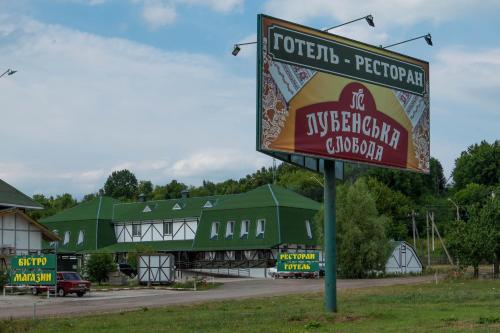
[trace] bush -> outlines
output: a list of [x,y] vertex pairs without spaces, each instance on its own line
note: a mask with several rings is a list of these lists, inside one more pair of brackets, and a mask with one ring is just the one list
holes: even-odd
[[8,271],[0,271],[0,291],[3,290],[4,286],[8,284],[9,282],[9,275]]
[[[337,221],[337,269],[339,276],[349,278],[361,278],[366,277],[373,271],[384,271],[389,249],[389,242],[386,236],[386,229],[390,219],[378,213],[374,199],[368,188],[366,181],[361,178],[352,185],[341,185],[337,187],[337,201],[336,205]],[[316,230],[318,235],[323,239],[323,217],[324,211],[322,208],[315,217]]]
[[108,280],[108,274],[116,270],[116,266],[114,262],[111,254],[91,254],[86,264],[86,272],[89,277],[90,281],[98,282],[99,286],[103,282]]

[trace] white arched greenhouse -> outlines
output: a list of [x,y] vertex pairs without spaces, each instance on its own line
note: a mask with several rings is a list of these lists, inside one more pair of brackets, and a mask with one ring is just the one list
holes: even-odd
[[411,245],[404,241],[391,241],[391,251],[386,263],[385,268],[386,273],[393,274],[402,274],[415,273],[417,274],[422,272],[422,263],[417,254],[415,250]]

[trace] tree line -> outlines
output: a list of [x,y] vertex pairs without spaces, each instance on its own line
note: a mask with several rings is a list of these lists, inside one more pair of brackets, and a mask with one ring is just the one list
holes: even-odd
[[[337,209],[339,224],[339,257],[353,250],[366,260],[370,258],[371,265],[350,262],[348,267],[373,267],[355,272],[348,272],[343,276],[360,276],[381,265],[384,258],[388,239],[407,240],[412,237],[412,225],[411,214],[419,215],[418,232],[423,235],[426,230],[422,220],[428,210],[434,211],[437,225],[449,246],[451,254],[462,265],[474,265],[476,276],[479,262],[494,262],[497,275],[500,255],[500,215],[499,211],[500,181],[500,140],[490,143],[484,141],[470,146],[457,157],[452,174],[453,182],[448,182],[444,175],[442,166],[438,159],[430,158],[430,175],[344,163],[344,180],[339,182],[337,198]],[[274,167],[262,168],[238,180],[230,179],[220,182],[204,180],[200,186],[193,186],[174,180],[164,185],[154,185],[148,180],[140,180],[129,170],[114,171],[98,191],[85,195],[81,202],[89,201],[100,195],[106,195],[123,201],[156,200],[180,198],[183,191],[189,191],[189,196],[204,196],[243,193],[269,183],[278,184],[319,202],[323,201],[323,180],[322,175],[285,163]],[[46,197],[41,194],[34,195],[34,199],[46,208],[31,213],[34,218],[49,216],[80,203],[70,194],[66,193],[55,197]],[[319,229],[321,225],[321,216],[318,222]]]

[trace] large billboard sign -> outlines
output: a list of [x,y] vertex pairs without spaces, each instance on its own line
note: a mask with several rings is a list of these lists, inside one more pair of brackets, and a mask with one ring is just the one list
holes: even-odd
[[21,256],[15,256],[11,258],[11,277],[10,281],[11,285],[56,285],[56,256],[53,254],[47,254],[45,255]]
[[428,173],[430,157],[429,118],[429,63],[370,45],[267,16],[259,15],[258,48],[258,81],[257,150],[277,157],[281,153],[306,156],[322,159],[343,160]]

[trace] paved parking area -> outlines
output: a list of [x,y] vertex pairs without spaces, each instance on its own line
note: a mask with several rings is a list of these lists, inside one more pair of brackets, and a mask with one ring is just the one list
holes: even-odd
[[[276,280],[264,279],[216,279],[224,283],[221,287],[205,291],[186,291],[147,289],[93,292],[80,298],[72,295],[48,299],[44,296],[22,295],[14,295],[0,296],[0,319],[10,318],[31,317],[33,313],[33,304],[36,303],[37,317],[48,316],[83,315],[91,313],[101,313],[126,311],[148,307],[172,306],[182,304],[188,304],[231,299],[239,299],[255,297],[265,297],[293,293],[322,292],[324,285],[323,279],[280,279]],[[400,278],[353,280],[338,280],[337,290],[403,284],[427,283],[434,280],[434,276],[421,276]]]

